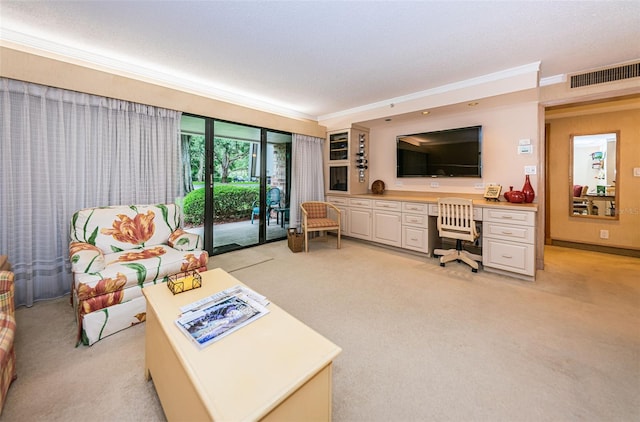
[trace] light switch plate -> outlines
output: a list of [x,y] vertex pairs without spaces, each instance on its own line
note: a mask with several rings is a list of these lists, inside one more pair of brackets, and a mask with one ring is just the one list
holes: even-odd
[[532,154],[533,150],[531,145],[522,145],[518,146],[518,154]]
[[633,169],[633,173],[634,177],[640,177],[640,167],[636,167]]

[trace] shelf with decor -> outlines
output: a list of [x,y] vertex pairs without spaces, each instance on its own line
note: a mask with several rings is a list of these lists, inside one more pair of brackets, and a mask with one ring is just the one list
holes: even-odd
[[368,142],[369,134],[368,129],[353,126],[348,129],[337,130],[328,132],[325,147],[325,192],[330,193],[359,194],[368,192]]

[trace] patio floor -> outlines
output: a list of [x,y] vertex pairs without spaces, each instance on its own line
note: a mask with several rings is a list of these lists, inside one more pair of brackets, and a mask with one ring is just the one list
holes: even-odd
[[[259,227],[257,221],[252,224],[250,220],[245,221],[217,224],[214,227],[214,254],[218,254],[242,248],[246,246],[257,245],[258,241],[258,233]],[[289,225],[287,221],[283,226],[276,222],[276,218],[272,218],[267,226],[267,240],[284,239],[286,235]],[[204,232],[204,227],[200,226],[187,229],[188,232],[196,233],[203,236]]]

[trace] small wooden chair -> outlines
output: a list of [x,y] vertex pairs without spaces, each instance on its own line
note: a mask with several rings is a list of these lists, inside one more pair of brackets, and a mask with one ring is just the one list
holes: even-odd
[[473,242],[480,236],[476,230],[475,222],[473,218],[473,201],[469,199],[455,198],[438,198],[438,212],[437,226],[440,237],[450,238],[456,240],[456,248],[447,250],[441,249],[435,249],[433,253],[440,257],[440,265],[444,267],[446,263],[454,260],[461,261],[469,265],[473,272],[477,272],[479,267],[478,262],[482,262],[482,256],[474,254],[464,250],[462,244],[463,241]]
[[[334,205],[328,202],[316,201],[303,202],[300,206],[303,214],[302,225],[302,229],[304,236],[305,252],[308,252],[308,232],[324,232],[333,231],[337,231],[337,248],[340,249],[341,245],[341,217],[340,210]],[[328,209],[333,209],[337,216],[337,220],[329,217]]]

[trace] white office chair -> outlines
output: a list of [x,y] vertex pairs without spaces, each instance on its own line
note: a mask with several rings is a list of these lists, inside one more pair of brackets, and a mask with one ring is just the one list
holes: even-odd
[[468,199],[454,198],[438,198],[438,214],[437,225],[440,237],[456,239],[456,248],[447,250],[443,249],[434,249],[434,255],[441,256],[440,261],[440,266],[445,266],[445,263],[456,260],[462,261],[471,266],[473,272],[477,272],[479,266],[477,261],[482,262],[482,257],[464,250],[462,246],[462,241],[474,242],[478,237],[478,235],[473,217],[473,205],[472,200]]

